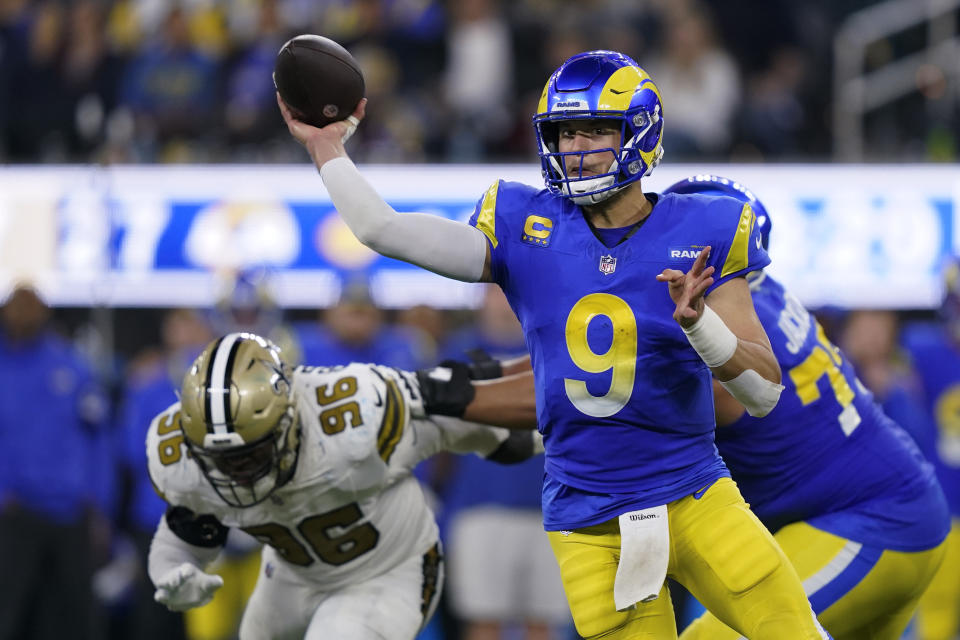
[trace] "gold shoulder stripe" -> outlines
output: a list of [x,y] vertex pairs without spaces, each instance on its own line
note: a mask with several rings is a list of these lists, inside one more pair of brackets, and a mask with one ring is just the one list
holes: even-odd
[[496,203],[500,181],[496,180],[488,189],[485,193],[481,204],[481,208],[476,223],[476,227],[486,235],[494,249],[498,246],[498,240],[495,231],[495,223]]
[[377,443],[379,455],[384,461],[388,462],[403,434],[403,430],[406,419],[406,409],[403,396],[393,379],[386,380],[387,388],[384,416],[379,430]]
[[750,205],[746,202],[742,208],[739,222],[725,262],[721,271],[721,278],[746,268],[749,263],[750,240],[755,221],[755,215]]

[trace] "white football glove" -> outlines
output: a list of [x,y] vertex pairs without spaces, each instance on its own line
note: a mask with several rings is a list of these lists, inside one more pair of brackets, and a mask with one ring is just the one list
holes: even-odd
[[207,574],[191,563],[183,563],[164,574],[157,582],[154,598],[157,602],[163,604],[172,611],[182,611],[201,606],[209,602],[213,598],[215,591],[223,585],[223,580],[220,576]]

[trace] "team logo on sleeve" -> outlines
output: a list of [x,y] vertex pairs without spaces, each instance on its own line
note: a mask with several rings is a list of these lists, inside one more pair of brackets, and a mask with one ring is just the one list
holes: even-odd
[[550,241],[550,236],[554,227],[554,222],[550,219],[539,215],[531,214],[527,218],[523,228],[523,232],[521,240],[526,243],[544,247],[549,245]]
[[606,255],[600,257],[599,269],[603,274],[608,275],[613,274],[616,268],[617,259],[611,255]]

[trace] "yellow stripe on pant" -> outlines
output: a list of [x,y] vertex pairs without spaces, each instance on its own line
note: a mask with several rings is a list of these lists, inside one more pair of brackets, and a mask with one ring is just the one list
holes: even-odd
[[916,636],[918,640],[952,640],[960,631],[960,520],[954,519],[952,524],[951,531],[945,543],[946,547],[943,562],[920,601],[917,613]]
[[189,610],[185,614],[185,623],[188,640],[229,640],[236,637],[243,612],[258,579],[260,566],[260,549],[241,555],[221,555],[220,559],[210,568],[210,572],[224,577],[224,586],[217,591],[212,601],[204,606]]
[[[804,522],[787,525],[774,536],[800,576],[807,594],[825,629],[837,640],[895,640],[900,638],[923,592],[940,563],[943,552],[943,544],[931,550],[912,553],[900,552],[865,546],[818,529]],[[681,633],[681,640],[737,640],[741,634],[729,628],[708,611]]]
[[[670,536],[670,557],[667,574],[682,584],[711,610],[752,640],[788,640],[826,637],[817,625],[796,573],[770,534],[748,508],[734,482],[728,478],[721,478],[698,499],[690,495],[668,504]],[[552,530],[548,535],[559,565],[568,601],[578,632],[587,639],[600,637],[621,640],[663,640],[677,637],[671,602],[665,588],[658,599],[648,603],[638,603],[634,609],[621,612],[614,610],[613,587],[620,551],[619,523],[615,517],[608,522],[566,533]]]

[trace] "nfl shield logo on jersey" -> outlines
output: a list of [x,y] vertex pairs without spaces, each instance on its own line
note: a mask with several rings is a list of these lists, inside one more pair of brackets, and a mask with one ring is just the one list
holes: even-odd
[[617,259],[611,255],[601,256],[599,266],[599,270],[606,275],[612,274],[615,271]]

